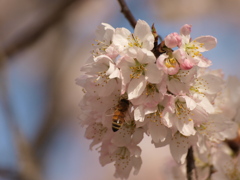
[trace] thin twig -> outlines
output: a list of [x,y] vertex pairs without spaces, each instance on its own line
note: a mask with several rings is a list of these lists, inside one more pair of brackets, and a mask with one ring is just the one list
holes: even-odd
[[118,0],[119,3],[121,7],[121,11],[125,16],[126,18],[129,22],[133,28],[135,28],[136,22],[136,20],[128,7],[125,1],[123,0]]
[[187,180],[192,180],[197,179],[196,169],[195,164],[193,153],[193,149],[192,146],[191,146],[188,151],[187,157],[186,158],[187,162],[186,166],[187,170]]

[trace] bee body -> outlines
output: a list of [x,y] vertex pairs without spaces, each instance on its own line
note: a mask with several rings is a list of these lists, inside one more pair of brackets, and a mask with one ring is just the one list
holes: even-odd
[[115,108],[114,114],[112,118],[112,128],[113,132],[115,132],[119,130],[125,122],[125,114],[129,107],[129,103],[130,104],[128,100],[126,99],[120,99],[116,107]]

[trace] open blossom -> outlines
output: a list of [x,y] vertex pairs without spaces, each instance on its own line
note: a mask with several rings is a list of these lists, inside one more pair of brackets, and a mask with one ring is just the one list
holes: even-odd
[[192,69],[195,64],[193,60],[192,62],[192,59],[189,59],[187,55],[183,49],[178,49],[174,51],[174,55],[178,62],[180,67],[180,69],[185,70],[187,70]]
[[193,40],[192,41],[190,36],[191,30],[191,26],[187,24],[181,28],[180,33],[182,40],[180,48],[184,50],[185,51],[187,55],[187,59],[188,59],[193,63],[200,67],[207,67],[211,65],[211,61],[203,57],[202,52],[208,51],[215,47],[217,43],[217,39],[211,36],[201,36]]
[[102,146],[100,154],[100,162],[102,166],[105,166],[106,164],[114,162],[114,165],[116,169],[114,176],[117,178],[126,179],[128,178],[131,171],[134,167],[134,174],[137,174],[141,166],[142,162],[140,155],[141,154],[141,150],[138,146],[132,145],[120,147],[114,145],[108,142],[107,142],[102,145]]
[[228,180],[236,180],[240,179],[240,158],[239,156],[235,158],[230,156],[228,153],[220,150],[219,150],[214,154],[213,159],[213,164],[216,170],[215,171],[212,175],[212,180],[221,180],[219,179]]
[[157,62],[156,64],[158,68],[164,71],[164,73],[171,75],[172,75],[176,74],[179,70],[180,68],[177,60],[174,56],[174,52],[171,58],[169,55],[165,54],[160,55],[158,59],[157,58]]
[[183,164],[185,162],[187,154],[189,147],[196,144],[197,138],[196,136],[185,136],[178,132],[176,132],[172,138],[170,144],[170,151],[173,157],[176,161],[178,163]]
[[91,89],[90,91],[94,90],[99,96],[107,96],[111,94],[114,90],[117,84],[117,80],[113,78],[119,78],[120,76],[120,72],[118,68],[116,68],[116,66],[113,60],[109,57],[105,55],[100,55],[96,57],[95,57],[93,63],[90,63],[85,65],[80,69],[88,75],[86,81],[90,80],[91,82],[89,88],[88,86],[84,87],[88,90]]
[[120,52],[128,48],[135,47],[143,48],[148,50],[152,50],[153,49],[154,37],[151,30],[150,26],[144,21],[142,20],[138,20],[134,30],[134,33],[131,33],[128,29],[124,28],[116,28],[116,30],[114,34],[113,35],[112,43],[117,47]]
[[[144,134],[151,137],[151,142],[156,148],[168,145],[173,158],[178,164],[184,164],[190,147],[196,152],[194,158],[206,163],[197,164],[197,171],[201,173],[201,177],[208,177],[211,166],[216,165],[217,172],[213,174],[213,179],[227,179],[234,176],[235,172],[239,173],[238,164],[231,166],[225,171],[227,167],[218,166],[215,158],[213,162],[201,158],[206,155],[213,156],[211,148],[228,139],[233,139],[237,135],[240,118],[240,82],[233,77],[224,82],[222,71],[209,71],[205,68],[211,65],[211,61],[203,57],[202,53],[215,47],[217,42],[213,36],[202,36],[191,40],[191,26],[186,24],[180,29],[180,33],[170,33],[160,45],[156,40],[156,29],[152,29],[144,20],[138,20],[133,33],[124,28],[113,28],[110,24],[102,23],[96,31],[97,42],[92,53],[86,64],[81,67],[81,75],[75,82],[83,88],[84,96],[79,104],[81,111],[79,117],[82,126],[86,126],[85,137],[91,141],[90,149],[97,145],[100,155],[99,162],[103,166],[112,162],[115,166],[115,178],[127,179],[133,169],[133,174],[137,174],[142,164],[140,142],[144,139]],[[182,179],[187,175],[183,167],[183,174]]]
[[106,23],[101,23],[101,25],[99,25],[95,33],[96,37],[96,42],[97,42],[95,50],[93,51],[93,55],[96,56],[103,54],[106,54],[107,49],[108,49],[112,42],[112,38],[115,31],[115,29],[110,25]]
[[147,84],[147,82],[156,84],[160,82],[162,78],[162,72],[156,67],[155,63],[156,59],[152,52],[148,51],[144,49],[136,48],[132,48],[127,51],[127,52],[126,56],[123,56],[120,61],[117,65],[120,69],[122,79],[122,83],[123,87],[122,92],[123,93],[127,92],[128,96],[129,99],[133,99],[138,97],[141,95],[145,88]]

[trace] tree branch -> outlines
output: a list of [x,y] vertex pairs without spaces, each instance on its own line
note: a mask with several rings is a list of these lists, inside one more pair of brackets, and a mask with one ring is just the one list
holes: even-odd
[[187,180],[190,180],[197,179],[197,176],[195,164],[193,153],[193,149],[192,146],[191,146],[188,151],[187,158],[186,156],[187,164],[186,162],[187,174]]
[[126,18],[129,22],[133,28],[135,28],[136,22],[136,20],[128,7],[125,1],[123,0],[118,0],[119,3],[121,7],[121,11],[125,16]]
[[50,3],[48,6],[54,6],[51,8],[46,8],[51,10],[47,11],[45,7],[43,12],[41,12],[42,16],[39,20],[29,27],[24,28],[22,32],[18,33],[16,38],[13,38],[13,40],[1,48],[1,50],[6,56],[10,56],[20,51],[34,42],[38,39],[51,27],[62,19],[64,14],[70,5],[79,0],[62,0],[58,2],[53,4]]

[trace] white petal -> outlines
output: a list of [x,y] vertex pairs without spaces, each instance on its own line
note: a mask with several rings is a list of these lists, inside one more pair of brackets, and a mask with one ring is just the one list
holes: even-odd
[[195,135],[196,131],[194,128],[194,121],[189,118],[188,120],[187,118],[189,117],[186,117],[186,119],[181,118],[183,119],[177,118],[175,118],[175,124],[177,128],[179,131],[180,132],[185,136],[188,136]]
[[215,37],[211,36],[201,36],[197,38],[192,41],[195,41],[199,43],[202,43],[203,45],[203,47],[198,49],[201,53],[202,52],[210,50],[214,48],[215,46],[216,48],[217,40]]
[[185,100],[186,104],[189,109],[189,110],[193,110],[197,105],[195,101],[191,98],[187,96],[182,96]]
[[116,78],[120,78],[120,71],[116,66],[115,64],[111,63],[108,64],[110,65],[108,71],[107,70],[106,74],[109,74],[109,78],[111,79]]
[[204,96],[200,103],[197,104],[200,105],[206,112],[212,114],[210,113],[214,113],[215,110],[213,105],[210,103],[209,99],[208,99],[205,97]]
[[133,159],[133,165],[134,169],[133,174],[136,175],[137,175],[139,171],[142,164],[142,160],[141,157],[136,157],[134,158]]
[[146,69],[146,79],[151,83],[157,84],[160,83],[163,77],[163,71],[159,70],[156,65],[151,63],[152,64],[148,64],[146,67],[147,71]]
[[149,25],[144,21],[142,20],[138,20],[134,31],[134,36],[137,36],[143,43],[143,48],[145,48],[149,50],[152,50],[154,41],[154,37],[151,31],[151,29]]
[[137,121],[143,122],[144,120],[145,114],[144,113],[143,106],[139,106],[135,108],[134,113],[134,119]]
[[143,138],[144,133],[143,128],[137,128],[134,133],[132,137],[132,142],[133,144],[137,144],[141,142]]
[[114,90],[116,88],[117,84],[115,80],[110,80],[106,83],[108,84],[105,84],[103,83],[98,86],[95,86],[94,89],[90,89],[93,90],[95,90],[97,94],[101,97],[105,97],[110,95]]
[[157,124],[154,122],[149,122],[149,132],[151,135],[153,142],[158,143],[159,141],[161,142],[165,140],[167,135],[167,130],[165,126],[160,124],[161,123],[157,123]]
[[112,44],[113,44],[117,47],[119,51],[123,51],[125,48],[125,46],[128,46],[128,39],[127,39],[130,35],[131,37],[131,33],[128,29],[124,28],[116,28],[115,33],[113,35],[112,40]]
[[112,38],[113,34],[115,30],[112,26],[106,23],[101,23],[101,25],[99,25],[95,33],[97,39],[100,40],[106,40],[104,41],[110,42],[110,41]]
[[189,142],[188,137],[186,137],[180,134],[181,133],[176,133],[172,139],[172,141],[170,143],[170,150],[173,157],[177,163],[183,164],[185,161],[187,154],[189,146]]
[[146,81],[144,77],[145,76],[141,76],[137,79],[132,79],[129,84],[127,91],[129,100],[136,98],[140,96],[144,90],[146,86]]

